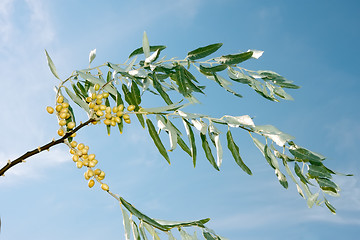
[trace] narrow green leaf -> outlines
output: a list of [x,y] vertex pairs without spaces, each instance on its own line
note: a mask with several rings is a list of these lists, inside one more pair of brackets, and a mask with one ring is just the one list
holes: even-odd
[[308,197],[307,204],[309,208],[313,208],[312,207],[317,200],[317,199],[319,195],[319,193],[314,193],[316,194],[313,194]]
[[232,154],[237,164],[241,167],[243,171],[250,175],[252,175],[252,174],[251,170],[247,167],[240,156],[239,149],[239,148],[234,141],[231,133],[229,129],[227,132],[227,137],[228,147]]
[[200,64],[200,70],[206,73],[210,73],[210,74],[215,72],[219,72],[225,70],[228,66],[224,64],[220,65],[213,66],[207,67],[204,66]]
[[148,38],[146,32],[144,31],[142,43],[142,48],[146,59],[147,58],[150,56],[150,48]]
[[200,132],[200,136],[202,141],[202,147],[205,153],[206,157],[214,168],[219,171],[220,171],[216,163],[212,153],[211,150],[211,149],[206,138],[206,135],[201,133]]
[[212,236],[209,232],[203,231],[203,236],[204,236],[206,240],[217,240],[213,237]]
[[165,106],[161,107],[149,108],[140,108],[139,110],[140,112],[149,113],[163,113],[169,111],[174,111],[179,109],[183,107],[185,105],[178,105],[183,101],[179,101],[179,102]]
[[336,193],[338,192],[339,188],[336,184],[329,179],[325,178],[316,178],[316,180],[318,183],[321,189],[329,191]]
[[86,91],[84,86],[79,82],[76,83],[78,84],[76,84],[78,88],[78,90],[79,88],[82,94],[85,98],[89,96],[88,95],[87,91]]
[[275,169],[279,169],[279,165],[277,160],[275,156],[271,151],[267,145],[266,144],[264,149],[265,159],[267,160],[271,167],[273,167]]
[[215,43],[217,44],[206,45],[208,46],[198,48],[192,51],[188,52],[187,57],[187,58],[191,60],[195,60],[203,58],[217,51],[223,44],[221,43]]
[[170,75],[171,79],[175,81],[178,86],[178,89],[179,93],[186,97],[187,96],[189,95],[188,91],[186,87],[185,77],[183,69],[183,67],[179,65],[175,68],[175,74],[172,74]]
[[169,228],[180,227],[189,227],[191,226],[206,227],[203,225],[210,221],[210,218],[205,218],[207,219],[203,219],[194,221],[174,221],[162,220],[154,219],[155,221],[164,226]]
[[146,229],[150,234],[151,235],[153,240],[160,240],[160,238],[154,228],[155,227],[153,227],[148,224],[144,222],[145,223],[143,223]]
[[325,178],[332,178],[331,174],[325,166],[321,165],[320,166],[314,165],[311,164],[309,167],[308,173],[311,178],[318,178],[316,177]]
[[280,172],[280,170],[279,169],[275,169],[275,173],[281,185],[286,189],[288,188],[288,183],[284,174]]
[[228,84],[225,84],[222,77],[217,75],[214,73],[213,72],[213,76],[208,76],[208,78],[212,78],[222,87],[227,91],[233,94],[238,97],[242,98],[242,95],[236,92],[229,87],[228,88]]
[[229,65],[238,64],[251,58],[253,54],[252,50],[247,52],[245,52],[238,54],[229,55],[221,56],[219,59],[219,61],[220,63]]
[[159,128],[166,131],[169,135],[170,147],[169,151],[173,151],[176,148],[177,144],[178,133],[171,123],[170,120],[165,119],[162,115],[157,114],[156,117],[158,125]]
[[165,231],[169,230],[169,228],[162,225],[157,222],[153,219],[149,217],[142,213],[129,203],[124,199],[121,197],[120,196],[120,200],[124,207],[130,212],[138,218],[144,222],[149,224],[163,231]]
[[157,74],[153,74],[152,80],[154,88],[157,90],[160,95],[168,105],[173,104],[173,103],[168,95],[163,89],[161,85],[158,81],[156,75]]
[[[111,125],[106,125],[107,133],[109,137],[110,135],[111,129]],[[110,107],[110,103],[108,98],[106,98],[105,103],[106,107]]]
[[65,89],[70,98],[78,105],[82,108],[88,113],[89,113],[89,106],[70,90],[66,87],[65,88]]
[[263,155],[264,157],[265,155],[264,150],[265,146],[264,144],[260,142],[257,138],[252,137],[254,143],[256,147],[260,150]]
[[251,83],[251,77],[244,74],[244,73],[237,71],[230,67],[229,66],[228,72],[227,72],[230,79],[234,80],[235,81],[243,84],[247,84]]
[[178,134],[177,137],[177,142],[180,147],[190,156],[192,156],[191,150],[190,149],[184,141]]
[[89,67],[91,63],[95,58],[96,56],[96,49],[94,49],[90,51],[89,56]]
[[191,149],[191,154],[193,162],[194,168],[196,165],[196,155],[197,155],[195,139],[194,134],[193,132],[190,124],[186,119],[182,118],[186,131],[189,141]]
[[[167,47],[162,45],[161,45],[158,45],[154,46],[150,46],[150,52],[154,52],[158,50],[161,51],[165,49]],[[130,58],[136,55],[143,54],[144,52],[142,47],[136,49],[129,55],[129,59]]]
[[328,200],[326,198],[325,200],[325,204],[332,213],[336,215],[336,208],[332,206]]
[[90,74],[86,73],[82,71],[77,71],[77,72],[81,78],[82,78],[89,81],[93,84],[99,84],[101,88],[102,87],[105,85],[104,90],[115,96],[116,95],[116,91],[115,87],[111,84],[107,84],[106,83],[105,81],[95,77]]
[[143,240],[148,240],[144,227],[144,223],[141,219],[140,221],[139,228],[141,236]]
[[170,165],[170,160],[168,156],[167,152],[159,137],[153,124],[150,119],[146,119],[146,125],[147,123],[149,133],[155,144],[161,154],[167,161]]
[[132,220],[131,219],[131,224],[133,236],[134,236],[134,240],[141,240],[140,233],[139,235],[139,230],[137,224]]
[[81,92],[79,88],[78,90],[78,87],[73,83],[71,83],[71,85],[73,89],[75,94],[81,99],[85,100],[86,98]]
[[139,105],[141,102],[141,98],[140,91],[137,85],[134,81],[132,81],[131,88],[131,93],[133,96],[134,101],[135,99],[135,105]]
[[304,184],[310,184],[310,182],[306,179],[297,163],[295,163],[294,169],[296,174]]
[[45,52],[47,60],[48,65],[51,71],[56,78],[60,80],[60,79],[57,73],[56,68],[51,58],[46,50],[45,51]]
[[125,210],[121,207],[121,209],[123,217],[123,222],[125,233],[125,238],[126,240],[130,240],[131,232],[130,227],[131,229],[130,225],[130,221],[129,216]]
[[307,149],[299,147],[294,148],[296,149],[289,149],[289,151],[294,157],[302,160],[306,162],[310,161],[309,162],[315,165],[322,165],[321,161],[322,161],[326,158],[322,156]]

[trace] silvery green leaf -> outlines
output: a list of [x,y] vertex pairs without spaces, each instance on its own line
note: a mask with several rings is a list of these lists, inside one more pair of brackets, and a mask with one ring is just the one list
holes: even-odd
[[160,50],[158,49],[148,57],[145,59],[145,63],[150,63],[156,60],[158,57],[160,53]]
[[282,132],[278,129],[275,127],[271,125],[260,125],[262,126],[257,126],[254,128],[255,132],[270,138],[273,141],[279,146],[284,146],[286,142],[287,142],[294,139],[294,137],[288,134]]
[[220,140],[220,134],[221,132],[214,126],[212,122],[210,122],[209,127],[209,135],[212,140],[215,144],[216,149],[217,153],[217,166],[220,167],[222,163],[223,153],[222,146]]
[[105,84],[107,85],[104,88],[104,90],[110,93],[114,96],[118,95],[117,94],[117,91],[111,84],[106,84],[106,83],[104,80],[95,77],[90,74],[86,73],[82,71],[77,71],[77,72],[81,78],[82,78],[89,81],[94,84],[99,84],[102,88]]
[[69,89],[66,86],[65,89],[70,98],[78,105],[82,108],[88,113],[89,113],[89,108],[88,104],[87,104],[83,101],[75,94]]
[[249,53],[250,51],[253,52],[252,56],[250,57],[257,59],[261,57],[264,52],[265,51],[257,50],[248,50]]
[[172,235],[171,231],[167,231],[166,234],[168,235],[168,239],[171,240],[176,240],[174,236]]
[[141,240],[140,233],[139,235],[139,230],[137,225],[132,219],[131,221],[132,232],[133,234],[134,240]]
[[307,201],[307,204],[309,208],[313,208],[312,207],[317,200],[317,199],[319,195],[319,193],[314,193],[316,194],[312,194],[311,197],[310,195]]
[[166,122],[166,119],[163,117],[159,115],[156,115],[156,117],[158,125],[159,128],[166,131],[169,135],[170,146],[170,150],[168,151],[172,151],[176,148],[177,144],[177,132],[175,128],[169,123],[169,121]]
[[214,78],[216,77],[212,76],[207,76],[207,78],[216,82],[217,82],[216,79],[217,80],[221,83],[222,87],[223,85],[225,86],[232,85],[232,82],[231,82],[224,78],[218,75],[217,74],[217,79]]
[[144,51],[145,58],[148,58],[150,55],[150,48],[148,38],[146,32],[144,31],[142,43],[143,53]]
[[207,131],[207,124],[203,122],[196,119],[192,119],[191,121],[195,128],[203,134],[205,135]]
[[303,192],[301,188],[298,184],[296,184],[297,190],[300,195],[305,199],[304,193]]
[[155,240],[160,240],[160,238],[154,228],[154,227],[151,226],[145,222],[143,222],[143,224],[146,229],[150,234],[153,238]]
[[179,102],[165,106],[161,107],[149,108],[141,108],[140,107],[139,112],[150,113],[162,113],[168,111],[174,111],[183,107],[185,105],[179,105],[181,101],[179,101]]
[[126,210],[121,207],[121,209],[123,217],[123,222],[125,233],[125,238],[126,240],[130,240],[131,229],[129,216],[128,215],[126,211]]
[[134,59],[133,57],[133,59],[125,69],[124,71],[127,72],[129,72],[133,66],[137,59],[137,57],[136,55]]
[[90,51],[89,56],[89,66],[94,59],[95,59],[96,55],[96,49],[94,49]]
[[248,127],[252,128],[256,126],[255,125],[252,119],[249,115],[238,116],[234,116],[226,115],[220,119],[226,121],[230,127],[237,127],[241,126]]
[[275,169],[275,173],[280,183],[283,187],[287,189],[288,187],[288,183],[284,174],[281,173],[279,169]]
[[45,49],[45,52],[47,60],[48,65],[50,69],[54,76],[60,80],[60,79],[57,73],[56,68],[54,64],[47,51]]
[[193,113],[186,113],[182,111],[178,110],[176,111],[179,115],[180,116],[187,119],[191,119],[202,118],[207,117],[209,116],[201,114]]
[[134,70],[130,70],[128,73],[132,76],[138,77],[141,78],[146,78],[147,76],[147,72],[143,69],[138,69]]
[[122,72],[126,72],[125,69],[122,68],[115,64],[113,64],[109,62],[107,62],[107,65],[111,68],[115,70],[117,72],[121,73]]

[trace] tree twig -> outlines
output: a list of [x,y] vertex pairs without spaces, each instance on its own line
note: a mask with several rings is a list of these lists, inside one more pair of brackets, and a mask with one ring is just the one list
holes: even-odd
[[11,168],[16,165],[22,162],[26,159],[45,150],[47,150],[56,145],[62,143],[74,133],[76,132],[85,126],[96,120],[90,118],[90,119],[83,123],[82,123],[72,130],[68,132],[62,137],[56,140],[53,139],[52,141],[46,144],[31,151],[29,151],[24,154],[16,159],[12,161],[9,160],[6,165],[1,168],[0,171],[0,176],[4,176],[4,173]]

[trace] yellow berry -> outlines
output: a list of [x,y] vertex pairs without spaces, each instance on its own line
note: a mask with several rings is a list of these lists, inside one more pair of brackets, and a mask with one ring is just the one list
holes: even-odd
[[108,191],[109,190],[109,186],[107,184],[103,183],[101,186],[101,187],[104,191]]
[[67,126],[69,129],[73,129],[75,127],[75,123],[73,122],[69,122],[67,125]]
[[100,105],[100,110],[102,110],[102,111],[106,110],[107,107],[104,105]]
[[81,161],[77,161],[76,164],[77,168],[80,168],[78,169],[82,168],[83,164],[83,162]]
[[70,136],[74,138],[76,135],[76,133],[74,133]]
[[100,117],[104,115],[104,114],[101,110],[97,110],[96,112],[96,116],[97,115]]
[[91,178],[87,175],[87,172],[85,172],[84,175],[85,179],[88,180]]
[[66,120],[62,119],[59,121],[59,125],[62,126],[66,125]]
[[96,165],[98,162],[98,160],[94,159],[90,161],[92,162]]
[[111,113],[111,107],[107,106],[109,107],[106,107],[105,112],[107,113]]
[[112,111],[115,113],[118,112],[118,108],[117,107],[113,107]]
[[82,143],[81,143],[77,146],[78,150],[80,150],[84,149],[85,145]]
[[83,165],[86,166],[90,166],[91,168],[90,163],[88,160],[89,159],[84,159],[83,161]]
[[90,154],[89,153],[88,158],[90,161],[94,159],[95,158],[95,154]]
[[62,119],[66,119],[67,115],[67,113],[65,112],[61,112],[59,115],[60,118]]
[[82,149],[81,151],[83,155],[87,155],[88,151],[88,149],[84,149],[86,148]]
[[62,105],[63,108],[68,108],[69,106],[69,104],[65,102],[63,102]]
[[130,116],[128,114],[124,114],[123,117],[124,120],[129,119],[130,119]]
[[115,120],[111,120],[111,124],[110,122],[111,126],[116,126],[116,124]]
[[71,116],[69,112],[68,114],[67,112],[66,117],[65,119],[71,118],[69,117]]
[[62,106],[62,110],[61,108],[60,113],[68,113],[68,108],[63,108]]
[[120,117],[116,117],[114,118],[115,122],[120,123],[121,121]]
[[96,98],[96,93],[92,93],[91,97],[94,101]]
[[118,111],[123,111],[124,109],[124,105],[122,104],[121,103],[118,107]]
[[122,111],[118,111],[116,114],[117,117],[119,117],[123,116],[123,112]]
[[105,116],[105,118],[110,119],[112,118],[112,115],[110,113],[106,113]]
[[105,177],[105,173],[106,172],[102,171],[101,172],[99,175],[99,177],[104,178]]
[[69,152],[74,155],[75,153],[74,149],[70,149]]
[[77,142],[75,141],[73,141],[70,143],[71,147],[75,148],[77,146]]
[[129,105],[127,108],[128,111],[130,112],[134,110],[135,108],[135,106],[133,105]]
[[64,136],[65,133],[63,129],[59,129],[57,132],[59,136]]
[[94,102],[90,102],[89,104],[89,108],[92,109],[95,107],[95,103]]
[[95,175],[100,175],[101,171],[100,169],[96,169],[94,172]]
[[109,97],[109,93],[108,92],[104,92],[103,94],[103,98],[108,98]]
[[88,161],[88,166],[92,168],[95,167],[97,162],[93,160],[94,161]]
[[95,97],[99,100],[102,100],[103,96],[103,94],[99,94]]
[[89,104],[92,100],[92,98],[90,97],[86,97],[86,100]]
[[75,155],[74,154],[72,158],[74,162],[80,161],[79,160],[79,156]]
[[130,124],[131,122],[131,120],[129,119],[124,119],[124,122]]
[[102,104],[102,99],[96,99],[96,104],[98,104],[98,105]]
[[58,113],[59,112],[62,110],[62,106],[60,105],[56,105],[55,109]]
[[91,169],[89,169],[87,170],[87,174],[89,177],[93,177],[94,175],[94,171]]
[[91,179],[88,183],[89,188],[92,188],[94,186],[95,182],[95,181]]
[[99,84],[95,84],[94,88],[96,92],[97,91],[100,89],[100,85]]
[[98,111],[100,108],[100,106],[99,105],[95,105],[95,102],[94,104],[94,108],[93,106],[94,111]]
[[104,122],[105,125],[110,125],[111,124],[111,120],[107,119],[105,119]]
[[64,99],[64,97],[63,96],[59,96],[57,99],[57,103],[63,103]]
[[46,109],[49,114],[53,114],[54,110],[51,106],[47,106],[47,108]]

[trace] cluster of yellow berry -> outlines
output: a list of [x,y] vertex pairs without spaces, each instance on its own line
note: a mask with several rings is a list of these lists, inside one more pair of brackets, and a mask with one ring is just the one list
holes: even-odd
[[[99,84],[95,84],[94,88],[97,93],[91,93],[93,94],[85,99],[88,103],[89,108],[92,109],[95,114],[99,119],[103,119],[103,123],[106,125],[110,126],[116,126],[116,124],[121,122],[121,118],[123,118],[124,122],[128,123],[129,124],[131,123],[130,116],[126,113],[124,113],[124,106],[125,105],[121,104],[112,108],[109,106],[104,105],[103,101],[107,99],[109,97],[109,93],[107,92],[101,92]],[[132,105],[128,105],[127,110],[130,112],[134,110],[136,106]]]
[[[99,161],[95,159],[95,154],[88,154],[89,146],[87,146],[82,143],[79,144],[74,140],[67,144],[70,148],[70,153],[73,155],[72,158],[76,165],[79,169],[84,166],[88,168],[84,175],[85,179],[89,180],[88,185],[91,189],[95,183],[94,178],[101,183],[101,188],[106,191],[110,190],[107,184],[101,182],[105,177],[105,173],[99,169],[93,169]],[[58,121],[60,128],[58,131],[58,136],[64,136],[68,130],[72,129],[76,126],[74,122],[70,121],[71,117],[69,109],[69,104],[66,102],[64,102],[64,96],[59,96],[56,101],[56,105],[55,109],[57,113]],[[48,105],[46,109],[48,113],[53,114],[55,110]],[[73,133],[70,137],[75,137],[77,133]],[[67,129],[63,129],[66,125]]]
[[[87,171],[84,174],[85,179],[88,180],[88,185],[91,189],[94,186],[95,182],[93,178],[100,182],[105,178],[105,172],[99,169],[98,168],[94,170],[93,168],[97,165],[98,161],[98,160],[95,159],[95,154],[88,154],[89,149],[90,148],[82,143],[78,144],[75,140],[70,143],[70,152],[73,156],[72,157],[73,160],[76,164],[77,168],[82,168],[83,166],[87,167]],[[105,183],[101,183],[101,188],[106,191],[110,190],[109,189],[109,186]]]
[[[70,130],[74,128],[75,127],[75,123],[67,120],[71,117],[69,109],[69,104],[66,102],[64,102],[64,98],[63,96],[59,96],[56,101],[57,104],[56,105],[55,109],[57,113],[58,119],[58,123],[60,127],[57,133],[58,133],[59,136],[64,136],[66,131],[64,128],[65,126]],[[52,107],[48,106],[47,108],[47,112],[51,114],[54,113],[54,109]]]

